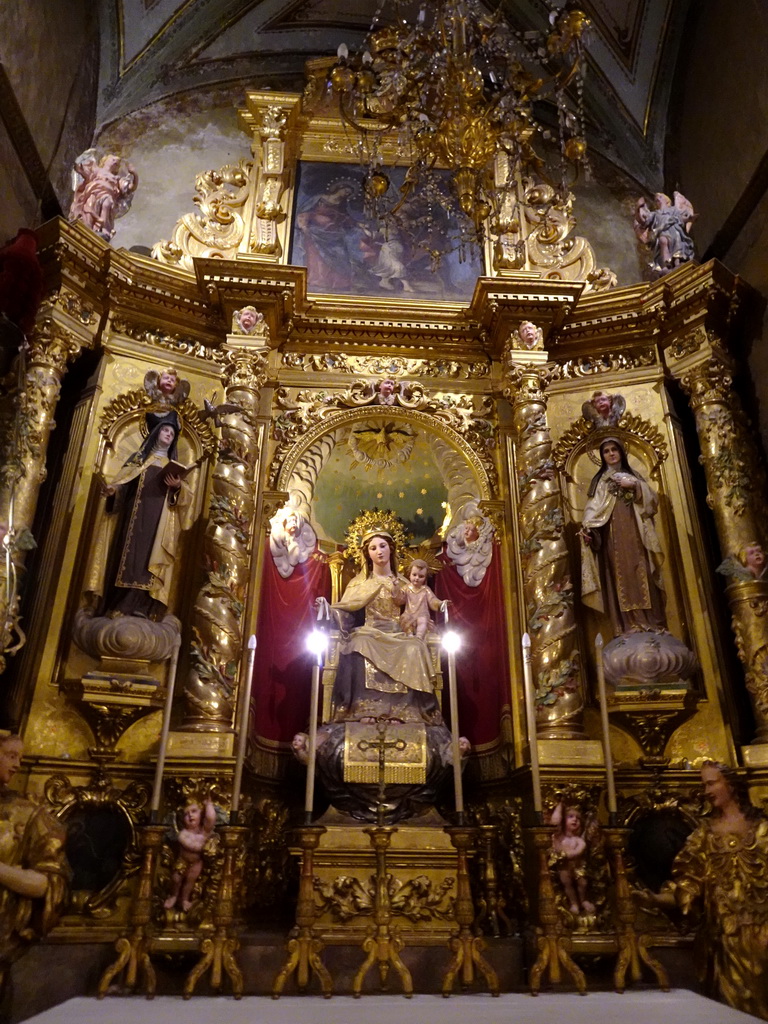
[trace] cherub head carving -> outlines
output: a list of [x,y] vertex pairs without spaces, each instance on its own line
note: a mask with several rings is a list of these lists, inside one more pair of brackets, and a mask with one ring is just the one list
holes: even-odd
[[609,394],[601,390],[594,392],[590,400],[584,403],[582,407],[582,416],[599,427],[608,426],[617,426],[626,409],[626,402],[623,396],[618,394]]
[[[526,320],[521,323],[517,331],[517,339],[513,337],[512,341],[513,347],[520,347],[531,350],[543,348],[543,330],[531,322]],[[516,340],[519,340],[519,346],[515,345]]]
[[264,322],[264,315],[253,306],[249,305],[235,311],[233,315],[233,332],[248,335],[252,335],[258,332]]
[[171,367],[167,367],[159,371],[151,370],[145,374],[144,383],[145,390],[154,403],[163,406],[177,406],[184,402],[190,393],[190,384],[188,380],[180,378],[176,369]]

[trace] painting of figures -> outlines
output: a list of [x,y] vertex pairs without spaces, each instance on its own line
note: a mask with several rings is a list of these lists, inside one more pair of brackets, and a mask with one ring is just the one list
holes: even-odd
[[[441,300],[468,301],[472,295],[477,277],[483,275],[483,262],[472,246],[459,244],[459,232],[434,194],[429,201],[416,195],[407,197],[397,212],[384,223],[366,210],[363,187],[363,173],[357,165],[301,162],[299,167],[289,263],[307,267],[307,285],[309,292]],[[399,198],[405,168],[387,168],[393,207]],[[444,251],[446,238],[456,238],[456,246],[436,263],[431,253],[439,246]]]

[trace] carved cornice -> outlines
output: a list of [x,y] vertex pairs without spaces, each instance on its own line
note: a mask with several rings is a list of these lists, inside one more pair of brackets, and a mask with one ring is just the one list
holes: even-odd
[[403,376],[471,380],[488,378],[491,372],[491,362],[486,356],[476,362],[471,362],[436,357],[431,359],[372,355],[368,356],[339,353],[327,353],[285,352],[282,358],[282,366],[314,373],[351,374],[366,376],[399,378]]
[[102,311],[106,292],[104,273],[112,249],[106,242],[80,222],[71,224],[59,216],[42,225],[36,232],[39,247],[38,254],[45,277],[46,293],[57,292],[65,285],[98,312]]
[[214,347],[223,339],[228,321],[221,320],[215,309],[211,309],[205,293],[193,277],[188,274],[166,267],[154,260],[121,250],[112,252],[108,264],[106,281],[110,308],[114,316],[136,323],[143,323],[148,327],[199,339],[205,346]]

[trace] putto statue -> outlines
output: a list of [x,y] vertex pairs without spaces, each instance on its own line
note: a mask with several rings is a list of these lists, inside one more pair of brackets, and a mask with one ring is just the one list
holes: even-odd
[[170,891],[164,902],[165,910],[171,910],[178,906],[184,912],[190,911],[195,886],[202,872],[204,861],[204,853],[208,852],[213,840],[216,821],[216,811],[212,800],[208,799],[202,804],[193,799],[183,808],[182,819],[182,827],[175,836],[173,843],[175,858],[170,883]]
[[283,578],[289,578],[297,565],[305,563],[315,549],[317,538],[314,530],[294,501],[290,501],[273,515],[270,521],[270,551],[277,570]]
[[109,243],[115,233],[115,220],[125,215],[130,208],[139,180],[135,168],[115,154],[107,154],[97,159],[96,150],[88,149],[75,160],[73,175],[73,186],[74,194],[69,213],[70,222],[80,221]]
[[543,330],[530,321],[523,321],[516,332],[510,337],[510,345],[514,348],[522,348],[530,350],[537,349],[543,349],[544,345],[543,338]]
[[626,409],[626,402],[623,396],[619,394],[608,394],[603,391],[595,391],[590,400],[582,404],[582,415],[597,427],[616,426],[622,418]]
[[161,407],[172,408],[181,404],[189,397],[190,387],[189,381],[179,378],[176,370],[169,367],[160,371],[150,370],[145,374],[144,383],[144,388],[147,394],[154,404]]
[[553,826],[551,865],[554,869],[566,896],[570,912],[575,915],[585,914],[590,915],[595,913],[595,904],[588,899],[586,862],[589,855],[589,842],[593,829],[585,826],[583,813],[581,807],[561,801],[552,812],[549,823]]
[[489,519],[481,513],[475,501],[470,501],[462,509],[458,521],[449,531],[446,537],[446,553],[464,582],[471,587],[478,587],[483,579],[493,556],[493,526]]
[[672,201],[665,193],[655,193],[655,208],[651,209],[644,198],[637,199],[633,225],[637,238],[651,250],[652,260],[649,266],[655,276],[662,276],[678,266],[694,258],[694,244],[689,234],[696,215],[691,204],[681,193],[674,191]]
[[253,306],[249,305],[235,311],[233,315],[232,329],[234,333],[248,335],[254,335],[259,333],[263,333],[266,327],[264,315]]
[[729,556],[718,566],[716,571],[734,580],[743,581],[763,580],[767,578],[768,572],[768,559],[761,543],[755,539],[740,548],[737,556]]

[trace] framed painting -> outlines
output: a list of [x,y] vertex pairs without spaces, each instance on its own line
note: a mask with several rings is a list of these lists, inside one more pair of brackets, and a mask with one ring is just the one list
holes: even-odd
[[[464,302],[471,299],[477,278],[484,273],[483,260],[472,247],[460,242],[458,227],[451,223],[437,196],[428,200],[407,196],[396,214],[384,224],[365,209],[362,172],[359,165],[299,161],[297,168],[297,182],[289,260],[290,264],[307,267],[307,290],[316,293]],[[435,267],[431,254],[438,236],[442,246],[446,237],[456,237],[456,246]],[[388,167],[386,172],[390,179],[390,192],[399,197],[406,168]]]

